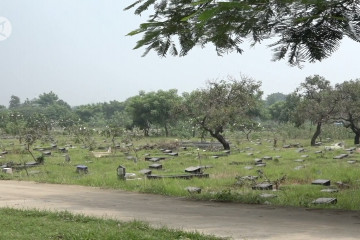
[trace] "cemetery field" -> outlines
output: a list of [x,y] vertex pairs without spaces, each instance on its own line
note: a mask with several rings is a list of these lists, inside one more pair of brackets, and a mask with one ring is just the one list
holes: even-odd
[[137,221],[127,222],[122,222],[114,220],[95,218],[82,215],[76,215],[65,212],[51,212],[32,210],[18,210],[6,208],[0,208],[0,224],[5,231],[0,232],[1,239],[16,239],[20,240],[41,239],[135,239],[165,239],[186,239],[209,240],[221,239],[216,237],[203,235],[198,233],[185,232],[176,230],[171,230],[167,228],[154,228],[145,223]]
[[[8,179],[51,183],[83,185],[173,196],[202,200],[237,202],[255,204],[269,204],[279,206],[294,206],[312,208],[326,208],[360,210],[360,152],[351,144],[351,140],[345,142],[344,148],[327,150],[325,146],[330,146],[337,141],[328,142],[316,147],[310,147],[308,141],[295,140],[279,144],[275,148],[271,140],[262,139],[252,142],[244,141],[231,147],[231,152],[223,151],[218,144],[203,144],[183,143],[167,138],[146,138],[129,145],[120,145],[109,153],[106,152],[111,143],[98,138],[97,149],[92,152],[78,144],[70,143],[65,139],[57,142],[57,146],[45,143],[34,146],[33,154],[35,157],[44,156],[44,163],[37,165],[30,154],[14,139],[2,139],[1,143],[4,151],[0,160],[3,169],[0,175],[0,179]],[[117,170],[120,165],[125,168],[126,175],[124,180]]]

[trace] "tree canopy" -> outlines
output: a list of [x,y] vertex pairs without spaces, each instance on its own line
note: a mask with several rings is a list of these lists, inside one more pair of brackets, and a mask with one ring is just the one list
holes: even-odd
[[239,53],[243,52],[241,45],[245,40],[254,45],[270,38],[274,40],[270,46],[274,52],[274,60],[286,59],[292,65],[298,65],[305,61],[320,61],[330,56],[339,46],[342,39],[346,36],[355,41],[360,42],[360,0],[334,0],[330,1],[306,0],[221,0],[137,0],[124,10],[135,8],[134,13],[139,15],[144,13],[152,5],[154,9],[148,17],[147,22],[141,24],[139,28],[129,33],[129,35],[143,34],[142,39],[137,42],[135,49],[145,47],[144,56],[151,50],[155,51],[161,56],[166,56],[168,52],[173,55],[185,56],[196,44],[202,47],[211,42],[216,48],[217,53],[221,55],[228,52],[235,51]]

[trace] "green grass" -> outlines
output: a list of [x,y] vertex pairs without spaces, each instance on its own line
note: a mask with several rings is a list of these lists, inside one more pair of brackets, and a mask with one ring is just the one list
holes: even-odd
[[0,239],[24,240],[43,239],[64,240],[68,239],[75,240],[79,240],[83,239],[90,240],[104,239],[113,240],[117,239],[130,240],[160,240],[178,239],[181,240],[189,239],[204,240],[214,240],[219,238],[212,236],[207,236],[194,232],[187,232],[176,230],[172,230],[164,227],[160,228],[154,228],[143,222],[136,221],[128,222],[122,222],[114,220],[102,219],[80,215],[74,215],[67,212],[51,212],[32,210],[18,210],[6,208],[0,208],[0,224],[1,228],[0,235]]
[[[262,139],[260,145],[253,142],[242,141],[239,145],[233,146],[231,154],[216,159],[211,156],[224,153],[220,151],[204,151],[191,148],[187,150],[175,149],[179,154],[178,158],[167,156],[167,160],[159,161],[163,166],[163,170],[153,170],[153,174],[166,175],[185,174],[184,169],[191,166],[208,165],[212,167],[204,170],[211,177],[199,179],[195,178],[189,180],[179,179],[171,179],[149,180],[138,172],[153,163],[144,160],[145,154],[153,156],[166,156],[158,149],[176,146],[174,140],[161,138],[146,138],[134,144],[134,147],[153,146],[153,149],[142,149],[137,152],[139,158],[136,164],[133,160],[127,160],[125,150],[116,152],[112,156],[103,158],[96,158],[87,150],[73,143],[76,148],[70,149],[71,163],[65,163],[63,154],[52,150],[52,156],[46,157],[44,165],[28,169],[29,177],[24,170],[16,171],[11,175],[0,173],[0,179],[28,180],[51,183],[84,185],[166,195],[186,197],[195,199],[240,202],[245,203],[269,203],[273,205],[360,210],[360,154],[355,152],[345,159],[337,160],[332,158],[345,150],[326,151],[322,154],[315,154],[316,150],[324,150],[324,147],[309,147],[308,141],[296,140],[286,142],[291,143],[301,142],[306,151],[299,153],[295,147],[287,149],[280,147],[273,149],[271,140]],[[258,175],[257,169],[263,171],[265,177],[257,179],[256,183],[265,182],[267,177],[272,182],[286,175],[286,180],[281,183],[278,192],[252,190],[253,182],[244,182],[244,184],[237,184],[236,176]],[[20,149],[15,140],[7,140],[7,144],[15,143],[6,148],[11,152],[0,160],[3,164],[9,161],[21,163],[32,160],[29,154],[22,154]],[[349,189],[339,189],[339,193],[324,193],[320,191],[323,187],[311,185],[311,182],[316,179],[329,179],[334,187],[337,181],[341,181],[350,185]],[[139,179],[123,181],[117,178],[116,170],[119,165],[125,166],[128,173],[135,173]],[[339,202],[334,205],[312,205],[312,201],[320,197],[336,197]],[[266,167],[260,168],[254,166],[254,159],[263,157],[272,156],[273,160],[266,161]],[[88,165],[89,174],[78,174],[75,170],[78,164]],[[201,194],[190,194],[184,189],[189,186],[201,187]],[[277,198],[267,199],[261,198],[259,194],[266,192],[277,194]],[[106,146],[111,145],[97,138],[98,145]],[[65,138],[59,141],[59,146],[63,146],[67,141]],[[354,164],[346,163],[350,159],[359,161]],[[300,158],[305,160],[301,163],[293,161]],[[350,140],[346,141],[347,147],[352,147]],[[247,170],[244,166],[253,166],[252,170]],[[294,170],[301,165],[302,169]],[[34,151],[35,155],[41,154]],[[305,154],[310,156],[300,157]],[[275,156],[281,156],[276,160]],[[233,165],[234,161],[238,165]]]

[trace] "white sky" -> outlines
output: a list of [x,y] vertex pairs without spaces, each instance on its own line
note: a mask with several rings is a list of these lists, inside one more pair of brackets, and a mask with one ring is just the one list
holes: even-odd
[[360,44],[344,40],[339,50],[328,59],[320,63],[306,64],[303,69],[288,66],[287,61],[271,62],[272,52],[263,44],[251,49],[246,46],[244,55],[234,53],[219,58],[211,45],[204,49],[196,48],[183,58],[169,56],[165,58],[159,58],[154,52],[142,59],[143,49],[132,50],[139,37],[129,37],[124,35],[136,28],[143,19],[129,11],[123,12],[124,8],[135,0],[38,0],[34,1],[24,0],[0,0],[0,15],[9,19],[12,25],[12,35],[7,39],[0,42],[0,104],[7,106],[11,95],[16,95],[23,101],[27,98],[32,99],[43,93],[52,91],[72,106],[91,103],[106,102],[113,100],[123,101],[127,98],[138,94],[140,90],[150,91],[165,90],[175,88],[182,92],[204,87],[207,80],[216,79],[230,75],[237,78],[243,74],[261,82],[264,96],[275,92],[290,93],[308,76],[318,74],[335,84],[350,79],[360,78],[360,65],[357,59],[360,55]]

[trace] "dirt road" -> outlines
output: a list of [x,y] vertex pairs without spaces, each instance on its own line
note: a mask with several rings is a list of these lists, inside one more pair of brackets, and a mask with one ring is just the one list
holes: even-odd
[[346,211],[312,210],[292,208],[282,208],[267,206],[195,201],[191,201],[183,199],[153,195],[126,192],[117,190],[109,190],[79,186],[44,184],[29,182],[7,181],[0,181],[0,207],[29,208],[52,210],[66,210],[76,213],[81,213],[96,216],[114,218],[121,220],[130,220],[137,219],[146,221],[155,226],[165,225],[174,228],[186,230],[195,230],[208,234],[212,234],[233,239],[278,239],[294,240],[315,239],[354,239],[360,239],[360,211]]

